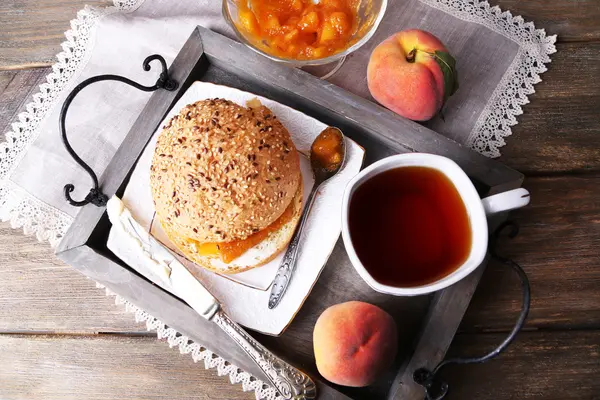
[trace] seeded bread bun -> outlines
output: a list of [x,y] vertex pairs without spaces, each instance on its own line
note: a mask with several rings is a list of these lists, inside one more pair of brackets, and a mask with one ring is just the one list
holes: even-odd
[[215,243],[246,239],[250,235],[265,228],[281,216],[297,193],[301,178],[298,154],[287,130],[266,106],[246,108],[227,100],[212,99],[200,101],[185,107],[166,124],[158,139],[152,164],[150,177],[151,189],[157,214],[166,232],[176,232],[178,237],[192,239],[201,243]]
[[220,258],[205,256],[198,254],[197,246],[187,238],[181,236],[167,227],[163,226],[165,232],[171,241],[177,248],[185,258],[204,268],[217,273],[226,274],[232,274],[241,272],[264,265],[274,259],[288,244],[292,237],[301,215],[302,210],[303,190],[301,183],[292,202],[294,209],[292,218],[277,230],[269,234],[268,237],[255,246],[246,251],[243,255],[229,263],[223,262]]

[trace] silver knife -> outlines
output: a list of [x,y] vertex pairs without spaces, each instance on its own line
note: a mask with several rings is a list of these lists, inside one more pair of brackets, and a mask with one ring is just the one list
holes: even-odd
[[122,201],[114,195],[107,204],[107,210],[109,218],[114,227],[129,238],[133,246],[138,247],[145,258],[151,262],[152,268],[151,275],[144,271],[138,271],[166,290],[181,298],[203,317],[215,323],[237,343],[263,371],[271,383],[285,399],[306,400],[316,398],[316,385],[309,376],[275,356],[246,332],[222,310],[219,303],[212,295],[187,269],[168,248],[164,246],[145,230],[133,217]]

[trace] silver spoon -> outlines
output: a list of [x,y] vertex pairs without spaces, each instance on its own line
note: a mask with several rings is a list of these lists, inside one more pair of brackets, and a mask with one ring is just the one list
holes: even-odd
[[321,185],[330,178],[334,176],[342,168],[345,158],[346,152],[344,135],[338,128],[328,127],[319,134],[311,146],[310,161],[311,159],[311,167],[315,178],[315,182],[307,200],[307,205],[302,214],[301,218],[287,249],[272,285],[271,292],[268,304],[269,309],[275,308],[280,302],[291,280],[296,264],[298,256],[299,243],[305,223],[312,207],[316,193]]

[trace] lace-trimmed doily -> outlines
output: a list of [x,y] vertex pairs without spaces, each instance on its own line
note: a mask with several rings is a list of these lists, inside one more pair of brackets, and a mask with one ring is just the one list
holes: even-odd
[[418,0],[424,3],[448,13],[460,19],[480,24],[497,33],[506,37],[519,45],[519,50],[517,55],[490,98],[469,136],[466,144],[483,155],[490,157],[500,157],[499,148],[506,144],[504,138],[511,135],[511,126],[517,124],[516,116],[523,114],[522,105],[529,103],[527,96],[535,92],[533,85],[541,81],[540,74],[547,70],[545,64],[551,61],[549,55],[556,52],[556,35],[547,36],[544,29],[536,29],[532,22],[525,22],[523,18],[519,16],[514,17],[508,10],[504,12],[497,6],[491,7],[487,1],[471,0]]
[[229,379],[232,384],[242,384],[243,391],[254,391],[257,400],[277,400],[282,398],[274,387],[268,385],[207,349],[201,345],[191,340],[186,336],[178,332],[121,297],[97,282],[95,287],[106,290],[106,296],[115,296],[115,304],[120,305],[125,305],[126,311],[134,313],[136,322],[145,323],[146,327],[148,331],[156,331],[158,339],[166,339],[171,348],[178,347],[181,354],[190,354],[195,362],[203,361],[206,369],[216,368],[219,376],[229,376]]
[[[73,219],[69,216],[39,200],[10,181],[9,177],[29,147],[38,137],[40,124],[43,119],[57,103],[61,93],[86,64],[92,50],[90,44],[94,39],[96,22],[105,16],[118,12],[131,12],[138,8],[145,0],[114,0],[114,6],[100,9],[85,6],[71,23],[71,29],[65,33],[66,40],[62,45],[63,51],[56,56],[58,60],[37,93],[11,126],[12,130],[6,133],[6,141],[0,144],[0,218],[4,221],[10,221],[13,228],[22,228],[27,235],[35,234],[39,241],[47,240],[55,247],[66,232]],[[528,103],[527,96],[534,93],[533,85],[541,81],[540,74],[546,71],[545,63],[551,62],[549,56],[555,52],[556,35],[547,37],[544,30],[536,29],[532,22],[526,22],[519,16],[514,18],[510,12],[502,12],[499,7],[491,7],[486,1],[472,0],[419,0],[463,20],[478,23],[516,42],[519,46],[519,52],[485,107],[467,141],[467,145],[486,156],[495,157],[500,155],[499,148],[505,144],[504,138],[511,134],[511,127],[517,123],[516,116],[523,113],[521,106]],[[186,337],[122,298],[106,289],[107,295],[116,296],[115,303],[126,305],[126,310],[135,313],[136,321],[145,323],[148,330],[156,330],[159,339],[166,339],[171,348],[177,346],[182,354],[190,354],[195,362],[204,361],[205,368],[216,368],[219,375],[228,375],[232,384],[241,383],[244,391],[254,390],[257,399],[274,400],[281,398],[276,390]]]
[[66,41],[61,44],[63,51],[56,55],[58,61],[52,67],[52,72],[46,76],[46,82],[40,85],[40,91],[33,95],[33,100],[26,105],[26,111],[18,114],[18,120],[11,125],[12,130],[5,134],[5,141],[0,144],[0,220],[10,221],[12,228],[22,228],[26,234],[35,234],[39,240],[47,240],[55,247],[67,230],[72,221],[71,217],[46,204],[12,183],[9,178],[30,146],[38,138],[40,124],[56,104],[61,94],[74,76],[77,76],[88,60],[93,49],[89,44],[94,42],[96,22],[105,16],[118,12],[131,12],[138,8],[145,0],[114,0],[114,6],[103,8],[94,8],[87,6],[77,13],[77,18],[71,21],[71,29],[65,32]]

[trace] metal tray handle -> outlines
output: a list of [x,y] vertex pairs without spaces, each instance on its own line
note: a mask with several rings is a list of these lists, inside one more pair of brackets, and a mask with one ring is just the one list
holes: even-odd
[[436,377],[443,368],[453,364],[474,364],[483,363],[496,357],[502,353],[514,340],[519,331],[523,328],[530,309],[530,286],[528,278],[523,269],[514,261],[498,254],[496,250],[499,235],[507,228],[511,228],[508,235],[511,239],[517,236],[519,231],[518,225],[513,221],[505,221],[490,235],[489,250],[490,255],[493,259],[510,267],[516,272],[520,279],[522,291],[522,305],[520,314],[515,325],[509,334],[501,344],[492,351],[480,357],[466,358],[454,358],[445,360],[441,362],[432,370],[425,368],[420,368],[413,372],[413,380],[424,388],[425,394],[424,400],[440,400],[446,397],[449,390],[449,385],[444,381],[437,382]]
[[77,94],[86,87],[96,82],[112,80],[124,83],[142,91],[151,92],[161,88],[171,92],[177,89],[180,84],[169,77],[165,59],[157,53],[146,58],[143,62],[142,66],[145,71],[150,71],[151,68],[150,63],[156,59],[160,62],[162,70],[155,84],[151,86],[144,86],[123,76],[108,74],[91,77],[78,84],[69,94],[66,98],[62,106],[59,119],[59,126],[64,146],[73,159],[89,174],[93,182],[94,186],[83,200],[77,201],[72,198],[71,194],[75,188],[73,184],[68,184],[64,186],[64,196],[71,206],[81,207],[91,203],[99,208],[107,205],[108,197],[100,190],[97,176],[93,170],[74,150],[69,142],[66,131],[66,117],[69,107]]

